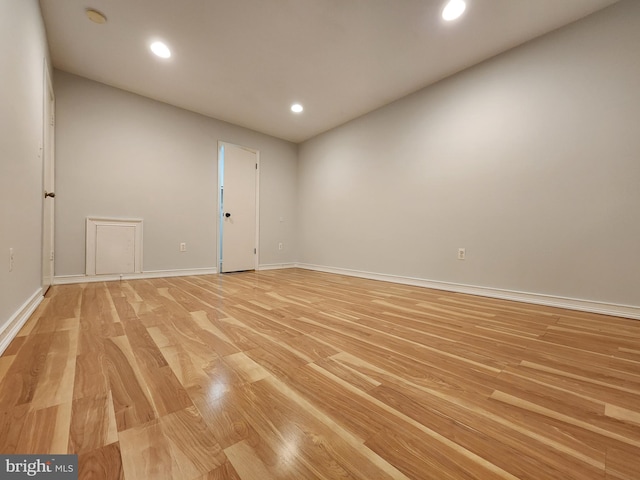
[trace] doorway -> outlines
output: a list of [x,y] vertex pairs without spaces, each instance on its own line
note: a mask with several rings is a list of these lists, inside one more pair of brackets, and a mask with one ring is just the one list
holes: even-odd
[[55,102],[52,84],[47,63],[45,60],[44,65],[43,137],[42,152],[43,169],[42,248],[42,289],[44,295],[54,281],[54,254],[55,192],[55,161],[54,157],[55,127]]
[[258,219],[259,199],[258,191],[259,185],[258,177],[259,173],[259,152],[252,149],[220,141],[218,147],[219,217],[218,256],[218,264],[220,273],[227,273],[257,269],[258,261],[259,227]]

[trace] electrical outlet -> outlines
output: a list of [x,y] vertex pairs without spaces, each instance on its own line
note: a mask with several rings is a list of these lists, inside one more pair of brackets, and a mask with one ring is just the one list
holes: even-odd
[[186,252],[186,243],[182,242],[179,247],[180,252]]
[[278,249],[281,250],[283,250],[283,244],[281,241],[278,245]]
[[10,248],[9,251],[9,272],[12,272],[14,267],[14,252],[13,248]]
[[456,257],[460,260],[465,260],[466,253],[465,248],[459,248],[458,251],[458,257]]

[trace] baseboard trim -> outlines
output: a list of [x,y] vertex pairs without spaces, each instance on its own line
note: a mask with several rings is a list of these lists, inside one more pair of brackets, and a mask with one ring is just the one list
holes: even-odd
[[11,342],[17,335],[22,327],[30,317],[44,298],[41,287],[9,318],[4,327],[0,328],[0,356],[4,352]]
[[146,271],[141,273],[105,275],[78,275],[56,276],[53,284],[58,285],[115,281],[172,277],[204,275],[217,274],[217,268],[197,268],[195,269],[161,270],[155,271]]
[[296,268],[298,264],[294,263],[283,263],[279,264],[263,264],[258,266],[258,271],[273,270],[285,269],[292,268]]
[[[283,263],[281,264],[265,264],[257,266],[259,271],[295,268],[311,270],[408,285],[500,299],[594,313],[640,320],[640,307],[577,299],[541,294],[508,290],[424,279],[341,268],[302,263]],[[141,279],[217,274],[217,268],[198,268],[195,269],[150,271],[134,274],[85,276],[81,275],[55,276],[54,285]],[[33,307],[18,329],[35,309],[42,299],[41,290],[33,296],[40,294],[40,300]],[[0,353],[6,348],[0,331]],[[7,325],[11,325],[14,317],[19,317],[18,312]],[[32,301],[30,300],[19,312]]]
[[384,274],[348,269],[301,263],[297,263],[298,268],[338,274],[369,279],[416,286],[427,288],[481,296],[547,306],[633,319],[640,320],[640,307],[577,299],[540,294],[469,285]]

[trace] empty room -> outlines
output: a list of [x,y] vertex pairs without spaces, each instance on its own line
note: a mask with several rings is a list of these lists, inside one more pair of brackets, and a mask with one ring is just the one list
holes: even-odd
[[0,477],[127,480],[357,480],[640,480],[640,0],[0,0]]

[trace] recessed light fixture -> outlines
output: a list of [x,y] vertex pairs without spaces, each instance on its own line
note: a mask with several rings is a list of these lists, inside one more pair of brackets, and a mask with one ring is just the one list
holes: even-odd
[[106,23],[107,20],[105,15],[98,11],[94,9],[86,9],[85,13],[88,19],[97,24],[102,24]]
[[460,17],[464,12],[466,8],[466,4],[464,0],[449,0],[449,1],[442,11],[442,18],[446,21],[451,21],[456,19]]
[[158,41],[151,43],[150,48],[153,53],[159,57],[164,58],[170,58],[171,56],[171,52],[167,45],[162,42]]
[[295,113],[301,113],[303,110],[303,106],[297,103],[291,106],[291,111]]

